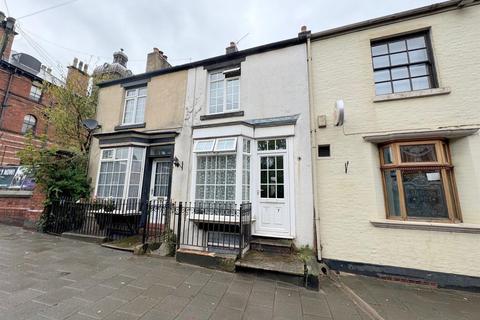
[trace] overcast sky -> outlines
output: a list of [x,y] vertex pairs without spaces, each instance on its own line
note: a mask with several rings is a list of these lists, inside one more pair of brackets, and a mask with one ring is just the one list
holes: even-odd
[[19,33],[16,37],[13,50],[32,54],[48,66],[54,64],[58,74],[58,66],[67,67],[76,56],[90,65],[90,70],[106,61],[111,62],[113,51],[123,48],[129,57],[128,67],[135,73],[144,72],[147,53],[157,47],[167,55],[171,63],[175,65],[223,54],[226,46],[231,41],[237,41],[244,37],[237,46],[243,49],[297,36],[302,25],[306,25],[312,32],[316,32],[368,19],[427,5],[439,1],[431,0],[301,0],[294,1],[280,0],[245,0],[241,1],[219,0],[178,0],[174,1],[158,0],[78,0],[63,6],[37,14],[21,18],[25,15],[69,1],[67,0],[0,0],[0,10],[18,19]]

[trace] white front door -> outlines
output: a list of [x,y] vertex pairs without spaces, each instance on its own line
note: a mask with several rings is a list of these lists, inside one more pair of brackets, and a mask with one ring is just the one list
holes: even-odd
[[156,200],[163,201],[167,200],[169,191],[170,183],[171,161],[167,159],[161,159],[159,160],[154,160],[152,164],[152,173],[150,187],[150,200]]
[[267,140],[267,144],[274,145],[274,140],[280,147],[275,147],[275,149],[268,147],[264,151],[260,145],[257,157],[257,165],[256,174],[260,177],[257,181],[258,185],[257,198],[258,203],[257,208],[255,232],[256,235],[274,237],[291,238],[291,221],[289,177],[289,159],[286,147],[285,139]]

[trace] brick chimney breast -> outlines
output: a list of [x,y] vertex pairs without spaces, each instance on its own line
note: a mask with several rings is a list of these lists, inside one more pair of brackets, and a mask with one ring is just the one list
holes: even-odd
[[1,11],[0,18],[0,58],[7,61],[9,60],[14,39],[15,35],[17,34],[14,29],[15,29],[15,22],[16,20],[12,17],[7,17],[5,20],[5,14]]
[[86,95],[88,90],[89,80],[90,77],[87,72],[89,66],[82,61],[80,61],[75,57],[72,65],[68,67],[68,70],[66,82],[67,87],[75,92],[80,95]]
[[167,57],[162,51],[155,47],[152,52],[151,52],[147,55],[146,72],[150,72],[152,71],[159,70],[171,67],[170,63],[167,61]]

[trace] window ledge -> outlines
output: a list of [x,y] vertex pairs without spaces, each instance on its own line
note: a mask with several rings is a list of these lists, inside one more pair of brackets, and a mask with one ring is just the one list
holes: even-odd
[[0,190],[0,198],[28,198],[32,196],[33,195],[33,191],[29,190],[8,190],[2,189],[4,190]]
[[225,118],[234,117],[239,117],[244,116],[244,111],[234,111],[236,112],[232,112],[220,113],[216,114],[202,115],[200,116],[200,120],[208,120]]
[[146,123],[144,122],[142,123],[137,124],[121,125],[115,126],[114,129],[116,131],[122,130],[135,129],[140,128],[144,128],[146,127]]
[[370,222],[373,226],[381,228],[406,229],[416,230],[437,231],[444,232],[465,233],[480,234],[480,224],[451,223],[424,222],[418,221],[410,221],[388,220],[370,220]]
[[376,96],[373,100],[373,102],[379,102],[399,100],[432,96],[448,94],[451,92],[450,88],[445,87],[443,88],[435,88],[431,89],[414,91],[398,93],[383,95]]

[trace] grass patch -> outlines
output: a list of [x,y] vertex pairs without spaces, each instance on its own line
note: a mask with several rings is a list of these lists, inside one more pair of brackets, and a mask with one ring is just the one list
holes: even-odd
[[142,237],[138,235],[137,236],[133,236],[121,239],[106,243],[110,246],[114,246],[119,248],[128,249],[132,249],[136,246],[140,244],[142,244]]

